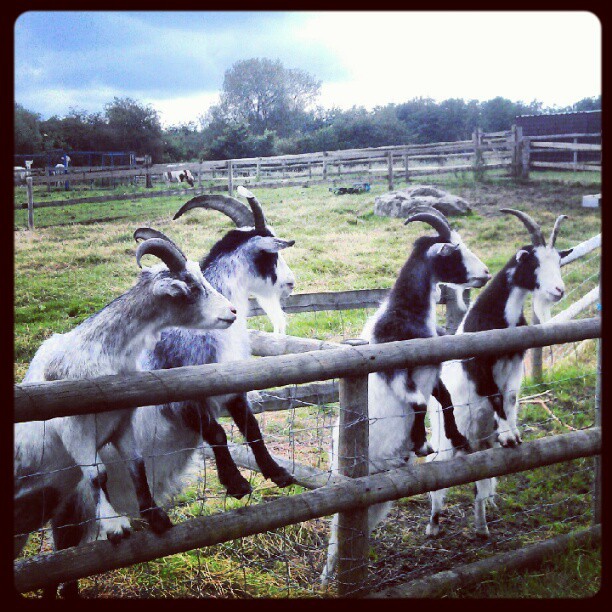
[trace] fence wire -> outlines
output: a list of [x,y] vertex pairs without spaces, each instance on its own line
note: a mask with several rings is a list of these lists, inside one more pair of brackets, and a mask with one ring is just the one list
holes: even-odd
[[[388,517],[371,533],[367,590],[376,591],[502,552],[511,550],[589,525],[592,519],[592,493],[595,474],[593,458],[584,458],[499,478],[494,504],[488,504],[487,515],[491,537],[485,540],[473,533],[474,484],[450,488],[441,524],[441,535],[434,539],[424,533],[431,513],[428,493],[396,501]],[[80,580],[84,597],[163,597],[286,598],[336,595],[336,583],[324,590],[318,580],[326,559],[329,531],[329,516],[118,570]],[[524,441],[594,426],[595,420],[595,397],[596,375],[594,360],[596,341],[582,342],[545,349],[547,379],[537,384],[526,377],[520,395],[519,428]],[[269,451],[295,465],[305,465],[328,473],[332,431],[340,410],[337,401],[285,399],[286,409],[256,415]],[[164,502],[173,523],[251,505],[304,491],[298,484],[282,490],[256,472],[240,468],[254,491],[240,501],[226,495],[218,480],[215,462],[205,456],[206,444],[179,450],[193,455],[179,492]],[[291,334],[338,341],[358,337],[364,324],[374,309],[356,311],[318,312],[291,315],[287,332]],[[580,281],[567,283],[571,288],[552,314],[567,308],[569,295],[580,296],[598,283],[598,257],[581,261],[583,275]],[[50,528],[46,527],[33,535],[21,557],[52,551]],[[245,445],[244,441],[232,419],[221,418],[230,444]],[[261,399],[279,397],[272,390],[258,393]],[[593,316],[597,304],[580,315]],[[134,529],[145,528],[138,519]]]

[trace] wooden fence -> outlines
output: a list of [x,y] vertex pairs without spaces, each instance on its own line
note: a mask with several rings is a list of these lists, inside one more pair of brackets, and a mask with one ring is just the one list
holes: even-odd
[[[160,537],[147,532],[133,535],[117,546],[102,541],[20,561],[15,566],[15,583],[18,591],[26,591],[136,563],[233,539],[338,512],[348,524],[360,526],[361,537],[340,546],[352,546],[338,567],[339,594],[344,595],[360,594],[366,569],[367,533],[362,520],[370,505],[444,487],[600,453],[602,432],[596,428],[526,443],[517,449],[494,449],[447,461],[393,470],[370,476],[346,473],[325,486],[322,478],[309,486],[315,490],[251,507],[186,521]],[[397,367],[409,367],[478,355],[491,355],[533,347],[601,337],[601,321],[596,318],[553,325],[542,325],[367,346],[345,346],[322,351],[262,358],[240,362],[215,364],[75,381],[56,381],[15,385],[15,422],[154,404],[253,389],[341,378],[341,412],[363,411],[369,373]],[[367,446],[363,439],[363,428],[348,427],[342,431],[344,445],[362,450],[367,465]],[[304,469],[309,478],[313,470]]]
[[[523,136],[521,127],[513,126],[509,131],[485,133],[476,128],[470,140],[448,142],[391,146],[240,159],[149,165],[142,167],[70,167],[65,174],[48,176],[41,170],[32,169],[26,178],[28,202],[15,204],[15,209],[28,207],[28,225],[30,229],[34,226],[33,209],[38,208],[178,195],[198,195],[202,193],[225,192],[233,196],[235,184],[257,187],[308,186],[320,184],[353,183],[386,183],[389,190],[393,190],[399,181],[410,182],[413,177],[446,173],[471,172],[478,177],[487,171],[506,168],[512,176],[528,179],[530,168],[542,168],[572,171],[601,171],[601,162],[578,162],[578,153],[586,151],[601,153],[601,144],[579,143],[580,138],[593,137],[593,134],[574,134],[531,136]],[[167,189],[115,195],[65,199],[57,201],[34,201],[34,186],[58,184],[67,189],[70,184],[98,184],[105,182],[114,185],[121,182],[143,183],[147,188],[162,180],[167,170],[190,169],[197,183],[191,188]],[[573,153],[573,162],[534,161],[531,153],[564,150]],[[558,142],[570,138],[574,142]]]

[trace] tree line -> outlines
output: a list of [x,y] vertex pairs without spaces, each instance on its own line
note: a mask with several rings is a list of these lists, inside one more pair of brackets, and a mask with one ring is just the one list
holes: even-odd
[[487,132],[508,130],[519,115],[601,109],[601,97],[581,99],[569,107],[545,107],[537,100],[527,103],[498,97],[485,101],[452,98],[438,102],[430,98],[418,97],[399,104],[389,104],[369,110],[356,106],[350,109],[324,108],[316,104],[321,84],[314,76],[302,70],[287,68],[278,60],[255,58],[237,62],[226,71],[218,102],[194,121],[164,128],[156,109],[128,97],[115,98],[104,106],[104,111],[91,113],[71,108],[66,116],[45,118],[15,102],[14,149],[15,154],[36,154],[60,149],[66,151],[132,151],[139,155],[151,155],[153,163],[239,158],[404,144],[468,140],[476,126]]

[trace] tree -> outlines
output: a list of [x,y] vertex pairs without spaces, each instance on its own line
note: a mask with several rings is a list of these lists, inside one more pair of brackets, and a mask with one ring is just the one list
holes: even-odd
[[105,106],[105,115],[115,148],[119,150],[133,150],[140,155],[148,154],[152,156],[154,161],[161,162],[163,155],[163,143],[162,130],[158,112],[150,106],[145,106],[130,98],[116,98]]
[[15,102],[14,117],[14,152],[26,154],[42,152],[42,135],[40,129],[40,115],[26,109],[21,105]]
[[308,73],[299,69],[286,69],[279,60],[274,61],[264,58],[254,58],[237,62],[225,73],[219,108],[226,122],[244,123],[253,134],[263,135],[266,130],[276,131],[281,136],[287,135],[294,131],[305,117],[306,111],[319,95],[321,83]]

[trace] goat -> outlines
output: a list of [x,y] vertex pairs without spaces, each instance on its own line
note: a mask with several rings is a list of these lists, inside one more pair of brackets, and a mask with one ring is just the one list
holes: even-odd
[[173,171],[168,171],[164,172],[163,176],[166,183],[171,182],[186,182],[192,187],[194,187],[194,178],[190,170],[186,169],[181,170]]
[[[209,283],[236,305],[238,313],[237,321],[228,330],[200,332],[176,329],[164,331],[155,347],[141,355],[140,366],[147,370],[247,359],[251,357],[247,321],[249,294],[253,294],[273,321],[275,329],[284,332],[285,324],[280,300],[292,292],[295,281],[293,273],[279,252],[295,242],[277,238],[267,224],[260,204],[251,192],[239,187],[238,192],[246,197],[251,209],[235,198],[217,195],[197,196],[183,205],[175,215],[175,220],[194,208],[212,209],[227,214],[237,226],[216,243],[200,263],[201,271]],[[294,483],[293,476],[276,463],[267,450],[257,421],[252,412],[246,394],[242,393],[136,409],[133,420],[136,439],[145,459],[146,473],[156,498],[166,497],[179,489],[181,477],[192,461],[203,440],[213,448],[220,481],[229,494],[239,499],[251,492],[251,485],[240,473],[230,454],[224,429],[216,420],[219,410],[225,406],[252,450],[263,475],[282,488]],[[109,495],[114,507],[129,515],[136,515],[135,496],[126,465],[120,461],[114,448],[107,445],[99,451],[107,470]],[[151,232],[139,231],[134,238],[148,238]],[[89,512],[84,520],[93,520],[91,504]]]
[[[366,323],[361,337],[373,344],[437,336],[436,317],[436,283],[445,282],[464,287],[482,287],[490,278],[488,269],[465,245],[457,232],[453,231],[443,215],[431,207],[419,207],[419,211],[409,217],[404,223],[424,221],[438,231],[438,237],[423,236],[416,240],[411,254],[402,268],[392,289],[375,314]],[[369,473],[377,473],[396,464],[403,465],[412,460],[412,455],[423,456],[433,452],[426,440],[425,417],[428,399],[435,390],[440,368],[436,365],[372,373],[368,379],[369,439]],[[337,565],[338,514],[332,519],[327,561],[321,576],[322,585],[327,585]],[[388,502],[369,507],[368,528],[370,532],[388,513],[393,503]],[[457,430],[451,418],[447,418],[446,430],[454,449],[465,445],[466,440]],[[337,422],[334,428],[331,457],[332,472],[338,472],[338,445],[339,428]]]
[[[432,399],[428,407],[433,441],[437,452],[427,460],[447,459],[456,453],[439,434],[439,404],[444,411],[452,402],[458,429],[467,437],[472,450],[484,450],[494,446],[513,447],[522,442],[517,426],[518,396],[523,376],[523,351],[494,357],[480,357],[443,363],[440,383],[448,389],[447,400],[438,403]],[[566,216],[562,215],[557,218],[547,245],[538,224],[526,213],[511,209],[501,209],[501,212],[512,214],[522,221],[531,234],[532,244],[521,248],[507,263],[471,305],[457,330],[456,334],[522,326],[527,324],[523,312],[523,305],[528,293],[534,293],[534,310],[542,322],[549,320],[551,304],[561,299],[564,293],[564,285],[560,271],[560,260],[573,250],[557,251],[554,247],[560,224]],[[475,531],[478,536],[489,537],[489,532],[486,520],[486,501],[493,501],[497,479],[487,478],[476,482],[475,517]],[[447,489],[430,492],[432,510],[426,533],[436,537],[440,532],[439,519],[443,510]]]
[[[15,426],[15,557],[20,553],[31,531],[42,528],[48,520],[52,521],[55,544],[58,549],[95,537],[79,519],[83,514],[79,499],[84,498],[83,506],[93,507],[103,536],[116,542],[129,533],[127,519],[118,515],[108,500],[104,471],[96,468],[96,451],[106,444],[111,444],[124,460],[137,495],[140,514],[158,534],[171,526],[166,513],[155,504],[146,478],[141,449],[134,435],[133,410],[128,409],[20,423]],[[130,372],[139,370],[138,358],[143,349],[153,346],[164,328],[225,329],[236,320],[236,309],[204,279],[197,263],[189,260],[173,242],[158,232],[155,237],[144,241],[136,248],[136,262],[141,267],[141,259],[146,253],[158,257],[164,263],[143,270],[134,286],[69,332],[52,336],[43,343],[36,353],[24,378],[23,383],[92,377]]]

